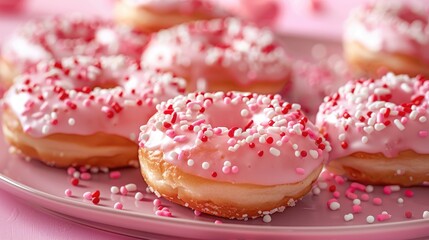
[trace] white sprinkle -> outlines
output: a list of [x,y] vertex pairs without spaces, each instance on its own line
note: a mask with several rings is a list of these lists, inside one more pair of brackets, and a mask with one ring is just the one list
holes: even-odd
[[111,186],[110,190],[112,192],[110,193],[117,194],[118,194],[120,190],[117,186]]
[[263,222],[268,223],[269,223],[273,220],[272,219],[270,215],[264,215],[263,218]]
[[203,162],[201,166],[202,166],[203,169],[207,170],[210,166],[211,165],[207,162]]
[[346,134],[342,133],[343,134],[339,134],[338,139],[338,140],[343,141],[345,140],[346,136]]
[[354,215],[351,213],[344,215],[344,220],[348,222],[349,221],[350,221],[354,219]]
[[301,129],[301,125],[300,124],[296,124],[293,126],[293,130],[294,130],[296,134],[301,135],[302,133]]
[[366,144],[368,141],[368,137],[364,136],[361,138],[362,143]]
[[300,151],[295,151],[294,153],[295,157],[299,157],[300,155]]
[[424,219],[428,219],[429,217],[429,211],[424,211],[422,215],[422,216]]
[[365,189],[366,192],[369,193],[373,192],[374,191],[374,187],[371,185],[367,185]]
[[296,150],[298,149],[298,145],[297,144],[293,144],[292,147],[295,151]]
[[318,195],[322,192],[321,191],[319,187],[314,187],[312,190],[313,195]]
[[241,116],[243,117],[247,117],[249,115],[249,111],[247,109],[243,109],[242,111],[241,109]]
[[317,159],[319,156],[319,154],[317,150],[309,150],[309,152],[310,156],[314,159]]
[[401,131],[402,131],[406,128],[404,126],[399,119],[395,119],[394,122],[395,126]]
[[374,223],[375,219],[374,216],[370,215],[369,216],[368,215],[366,219],[367,223],[371,224]]
[[225,166],[231,166],[231,162],[230,161],[226,161],[222,164]]
[[376,131],[380,131],[384,129],[385,129],[386,126],[382,123],[378,123],[376,124],[375,124],[374,128]]
[[136,184],[130,183],[128,184],[126,184],[125,187],[128,191],[136,191],[137,189],[137,188]]
[[190,159],[187,161],[187,165],[189,166],[193,166],[194,164],[194,160]]
[[135,200],[140,201],[144,198],[143,194],[141,192],[137,192],[134,197],[135,197]]
[[43,134],[47,134],[49,130],[49,126],[48,125],[44,125],[42,128],[42,132]]
[[423,123],[427,121],[427,118],[425,116],[421,116],[419,119],[420,122]]
[[332,202],[331,202],[329,206],[330,210],[334,211],[340,209],[341,206],[339,202],[334,202],[336,201]]
[[326,182],[319,182],[318,185],[319,188],[322,189],[327,189],[328,185]]
[[353,204],[356,205],[360,205],[361,204],[361,200],[356,198],[356,199],[353,200]]
[[403,204],[404,203],[404,199],[402,198],[398,198],[397,201],[399,204]]
[[68,124],[71,126],[75,125],[75,119],[73,118],[69,118],[68,120]]
[[272,155],[277,157],[280,156],[280,152],[281,154],[280,150],[276,149],[278,148],[271,147],[269,150]]

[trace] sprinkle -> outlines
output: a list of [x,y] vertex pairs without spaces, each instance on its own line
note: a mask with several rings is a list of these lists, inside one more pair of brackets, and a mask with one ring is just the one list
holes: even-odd
[[423,131],[419,131],[419,136],[424,138],[428,136],[428,131],[421,130]]
[[382,205],[382,199],[380,198],[374,198],[373,200],[373,204],[376,205]]
[[126,184],[125,187],[127,190],[127,191],[131,191],[132,192],[137,190],[137,188],[136,184],[130,183],[128,184]]
[[123,208],[123,207],[122,203],[118,202],[117,201],[114,205],[114,209],[122,210]]
[[410,198],[414,196],[414,192],[412,190],[408,189],[407,190],[406,189],[404,193],[405,195],[405,196]]
[[161,206],[161,202],[160,199],[156,198],[158,199],[154,199],[153,201],[153,205],[156,207],[157,207]]
[[309,152],[310,156],[314,159],[317,159],[319,156],[319,154],[317,150],[309,150]]
[[333,211],[340,209],[341,206],[339,202],[334,201],[329,204],[329,209]]
[[402,131],[406,128],[404,126],[399,119],[395,119],[394,122],[395,126],[401,131]]
[[214,220],[216,221],[213,223],[218,224],[222,224],[222,221],[218,220]]
[[209,169],[210,165],[208,162],[203,162],[202,165],[201,165],[204,170],[205,170]]
[[200,211],[196,210],[194,210],[194,215],[196,216],[200,216],[202,213]]
[[375,222],[375,220],[374,216],[370,215],[369,216],[368,215],[366,219],[367,223],[371,224]]
[[120,191],[118,187],[116,186],[111,186],[110,191],[110,192],[114,194],[118,194]]
[[135,199],[135,200],[139,201],[143,200],[144,196],[141,192],[137,192],[134,197]]
[[70,189],[66,189],[65,192],[64,192],[67,197],[71,197],[72,195],[72,191]]
[[410,211],[406,211],[404,215],[405,215],[405,217],[409,219],[412,218],[412,212]]
[[419,118],[419,122],[423,123],[427,121],[427,118],[425,116],[422,116]]
[[268,215],[264,215],[263,218],[263,222],[268,223],[270,223],[272,220],[271,216],[267,214]]
[[362,207],[359,205],[353,205],[352,209],[353,211],[353,213],[360,213],[362,211]]
[[87,200],[91,200],[92,198],[92,193],[90,192],[86,192],[83,194],[83,198]]
[[280,150],[276,149],[278,148],[270,147],[270,149],[269,150],[272,155],[276,157],[280,156],[281,153]]
[[70,126],[74,126],[75,124],[75,119],[74,118],[70,118],[68,119],[68,123]]
[[81,172],[80,178],[83,180],[90,180],[92,176],[91,175],[90,173],[86,172],[82,173]]
[[397,201],[397,203],[402,204],[404,203],[404,199],[402,198],[398,198]]
[[119,171],[113,171],[109,173],[109,177],[112,179],[117,179],[121,177],[121,172]]
[[193,166],[194,164],[194,160],[190,159],[187,161],[187,165],[189,166]]
[[74,176],[70,181],[73,186],[77,186],[79,183],[79,179],[78,178],[74,178]]
[[239,168],[236,166],[232,166],[231,170],[233,174],[234,173],[235,174],[239,172]]
[[302,175],[306,174],[305,173],[305,170],[302,168],[296,168],[295,170],[297,174]]
[[354,219],[354,215],[351,213],[346,214],[344,215],[344,219],[346,222],[350,221]]
[[361,139],[362,143],[366,144],[368,141],[368,137],[367,136],[363,136]]
[[422,215],[422,218],[425,219],[429,219],[429,211],[424,211]]
[[378,214],[376,218],[378,219],[376,220],[380,222],[388,220],[391,218],[391,215],[387,213],[383,212],[382,214]]
[[100,198],[97,197],[93,197],[95,198],[91,198],[93,199],[91,200],[94,205],[98,205],[99,201],[100,203]]
[[127,195],[128,194],[128,190],[123,186],[122,187],[121,185],[120,190],[121,195]]
[[372,185],[368,185],[365,187],[365,191],[368,193],[372,193],[374,191],[374,187]]

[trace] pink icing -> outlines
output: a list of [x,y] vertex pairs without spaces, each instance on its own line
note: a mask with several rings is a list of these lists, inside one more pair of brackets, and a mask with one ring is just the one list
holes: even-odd
[[9,40],[5,42],[2,48],[2,57],[12,64],[19,72],[23,72],[34,66],[40,61],[54,59],[58,60],[64,57],[69,57],[79,55],[101,56],[108,55],[116,55],[123,54],[135,59],[139,58],[148,39],[146,35],[133,32],[125,27],[114,26],[113,23],[93,18],[89,19],[78,17],[53,17],[37,21],[28,22],[25,26],[17,31]]
[[[99,58],[81,57],[66,58],[59,62],[52,61],[39,63],[35,73],[20,76],[15,84],[5,94],[3,107],[12,110],[19,120],[25,132],[34,137],[42,137],[56,133],[88,135],[100,132],[119,135],[137,141],[139,126],[144,123],[156,112],[155,105],[162,101],[184,92],[185,84],[183,79],[175,78],[168,74],[163,74],[148,70],[135,71],[139,66],[129,64],[125,58],[120,57],[103,57]],[[115,83],[116,87],[103,89],[96,87],[108,83]]]
[[182,14],[202,14],[206,15],[208,14],[214,17],[225,17],[229,15],[227,12],[208,1],[204,0],[121,0],[127,4],[138,7],[143,7],[155,11],[166,13],[174,12],[178,12]]
[[289,74],[289,59],[284,49],[280,46],[272,32],[267,29],[262,29],[233,18],[194,22],[174,27],[160,32],[151,39],[142,57],[142,65],[172,71],[177,75],[186,78],[201,91],[205,89],[199,85],[200,80],[213,81],[218,80],[231,79],[242,85],[247,85],[253,82],[285,82]]
[[318,168],[327,157],[330,147],[314,126],[302,113],[298,104],[292,104],[282,101],[280,95],[262,95],[228,92],[230,93],[219,92],[215,93],[192,93],[185,96],[180,96],[157,105],[158,112],[148,121],[147,125],[142,126],[139,138],[141,147],[154,151],[158,150],[163,152],[166,161],[177,166],[184,172],[209,179],[234,183],[245,183],[263,185],[271,185],[293,183],[303,180],[314,170]]
[[427,13],[425,10],[426,6],[419,8],[406,3],[399,4],[398,2],[390,1],[380,1],[374,4],[367,5],[358,9],[352,13],[346,24],[344,36],[344,41],[356,41],[372,51],[379,52],[399,53],[409,55],[421,59],[429,64],[429,29]]
[[429,127],[428,98],[429,82],[419,77],[413,78],[403,75],[396,76],[390,73],[378,80],[360,80],[356,82],[350,82],[340,88],[338,92],[327,98],[320,107],[316,122],[316,126],[320,127],[330,141],[332,148],[330,155],[330,160],[334,160],[356,152],[375,153],[381,153],[390,158],[395,157],[400,151],[411,150],[421,154],[429,154],[428,145],[429,139],[426,134],[421,135],[421,131],[427,131]]

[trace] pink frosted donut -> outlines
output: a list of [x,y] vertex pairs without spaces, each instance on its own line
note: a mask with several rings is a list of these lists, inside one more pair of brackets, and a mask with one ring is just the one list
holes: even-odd
[[411,78],[405,75],[394,75],[390,73],[377,80],[360,80],[356,82],[350,82],[340,88],[338,92],[327,98],[320,108],[317,117],[316,123],[331,144],[332,150],[330,154],[330,159],[327,165],[328,169],[337,174],[345,174],[350,179],[373,184],[399,184],[405,186],[420,184],[429,180],[429,151],[428,147],[429,141],[429,104],[428,100],[429,82],[422,78]]
[[205,20],[230,16],[227,12],[206,0],[116,0],[115,5],[115,17],[117,22],[134,28],[144,32],[156,32],[162,29],[169,28],[183,23],[192,22],[198,20]]
[[39,63],[35,72],[17,77],[17,82],[5,93],[3,105],[3,130],[6,140],[21,153],[25,156],[38,159],[50,165],[61,167],[76,165],[84,165],[110,167],[119,167],[128,165],[137,161],[137,138],[140,124],[147,121],[156,111],[155,107],[159,102],[183,93],[185,86],[184,80],[173,77],[169,74],[161,74],[153,71],[143,70],[136,71],[137,65],[128,63],[124,56],[95,58],[87,57],[78,57],[66,58],[60,61],[52,61]]
[[280,45],[271,31],[267,29],[263,29],[233,18],[196,22],[182,25],[159,32],[150,41],[142,57],[142,65],[171,72],[188,80],[188,90],[213,91],[243,91],[261,93],[278,93],[289,79],[290,70],[289,59],[284,49]]
[[58,60],[64,57],[68,57],[80,55],[99,56],[124,54],[134,59],[139,58],[148,39],[146,35],[136,33],[124,27],[115,27],[113,23],[95,18],[69,17],[53,17],[29,22],[20,29],[6,41],[2,47],[0,62],[0,78],[4,85],[9,86],[13,83],[13,78],[17,75],[29,70],[35,66],[38,62],[51,59]]
[[379,76],[389,71],[399,74],[407,74],[411,76],[422,74],[429,76],[429,29],[428,8],[419,2],[413,1],[414,5],[409,2],[398,3],[400,1],[378,1],[377,3],[369,4],[354,11],[349,18],[346,24],[344,35],[344,45],[345,57],[353,68],[358,72],[374,76]]
[[330,147],[315,127],[302,113],[298,104],[292,104],[282,101],[280,95],[260,95],[252,93],[218,92],[214,93],[191,93],[186,96],[179,96],[157,105],[158,112],[141,128],[139,157],[142,175],[152,190],[157,194],[179,204],[213,215],[230,218],[252,218],[282,210],[288,206],[292,206],[311,189],[312,184],[318,176],[327,157]]

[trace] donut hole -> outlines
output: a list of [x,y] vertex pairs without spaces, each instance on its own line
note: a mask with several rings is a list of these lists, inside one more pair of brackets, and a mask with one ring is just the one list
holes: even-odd
[[225,127],[230,129],[236,127],[244,129],[249,122],[251,118],[250,114],[246,117],[241,116],[241,109],[247,109],[247,106],[244,104],[233,105],[231,104],[219,103],[213,105],[206,109],[206,114],[207,118],[206,119],[213,128],[218,127]]

